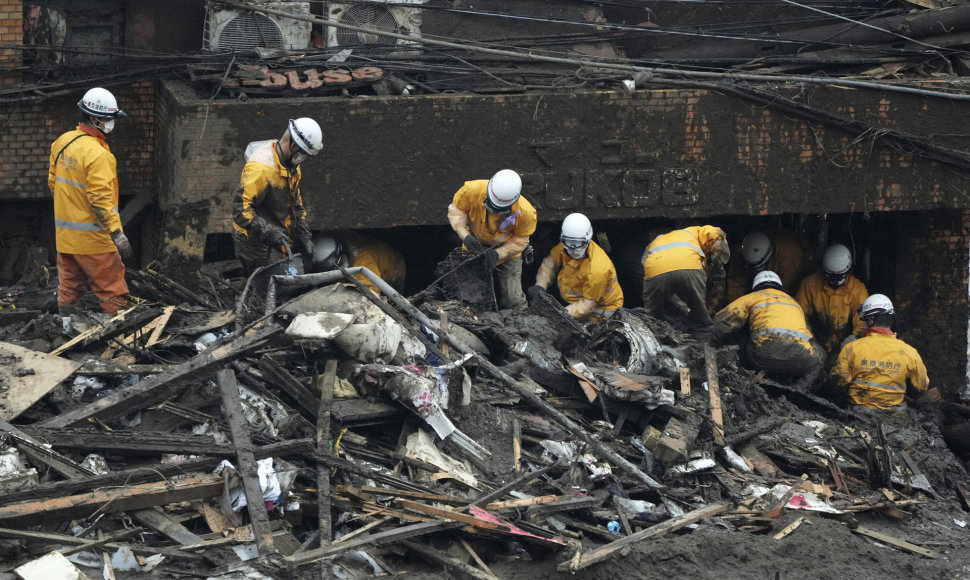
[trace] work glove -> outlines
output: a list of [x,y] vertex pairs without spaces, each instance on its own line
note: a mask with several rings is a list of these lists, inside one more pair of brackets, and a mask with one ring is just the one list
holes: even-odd
[[293,243],[286,232],[278,228],[273,228],[266,231],[263,238],[266,243],[277,248],[284,246],[288,247]]
[[121,230],[115,230],[111,235],[111,239],[116,246],[120,255],[123,259],[127,259],[131,257],[133,253],[131,245],[128,239]]
[[530,302],[536,299],[540,294],[545,293],[546,289],[541,286],[537,285],[533,285],[527,289],[526,293],[527,297]]
[[529,245],[522,251],[523,262],[527,265],[531,265],[534,261],[534,250],[533,246]]
[[482,245],[480,241],[472,234],[467,234],[463,239],[463,243],[467,250],[474,252],[482,249]]
[[485,254],[486,260],[489,266],[495,267],[499,260],[499,256],[497,250],[493,248],[486,251]]

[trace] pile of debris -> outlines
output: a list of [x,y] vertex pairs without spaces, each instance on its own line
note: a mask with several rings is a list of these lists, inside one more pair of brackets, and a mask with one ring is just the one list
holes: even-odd
[[[835,567],[874,546],[894,547],[866,559],[860,578],[890,575],[908,567],[942,575],[970,565],[964,546],[967,471],[945,446],[931,421],[860,416],[795,387],[738,368],[736,347],[711,348],[636,310],[622,310],[611,320],[583,326],[568,318],[554,300],[539,296],[526,312],[476,310],[434,288],[408,301],[362,268],[322,274],[269,276],[258,296],[214,274],[208,289],[194,291],[149,269],[131,273],[133,292],[145,299],[111,319],[82,330],[80,322],[37,311],[29,317],[0,309],[0,433],[0,551],[7,571],[26,579],[58,579],[153,570],[152,577],[250,578],[363,577],[408,572],[436,577],[442,567],[476,579],[526,573],[539,577],[582,571],[612,577],[623,568],[647,578],[650,561],[665,561],[657,577],[722,570],[696,542],[732,552],[722,558],[731,569],[779,571],[777,549],[755,547],[805,537],[845,556],[827,555]],[[353,277],[364,274],[382,290],[380,298]],[[750,567],[757,552],[777,565]]]

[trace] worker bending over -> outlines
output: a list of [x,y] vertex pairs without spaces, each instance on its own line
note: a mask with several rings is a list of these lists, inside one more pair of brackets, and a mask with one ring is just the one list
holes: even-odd
[[723,338],[740,330],[747,326],[750,334],[742,346],[740,354],[742,364],[757,369],[764,370],[766,374],[777,377],[800,377],[816,366],[821,364],[824,357],[821,347],[814,341],[801,308],[796,301],[783,291],[780,278],[773,271],[763,271],[755,276],[751,292],[734,301],[717,313],[714,319],[714,329],[717,336]]
[[455,194],[448,208],[448,220],[467,251],[476,252],[484,250],[485,259],[494,269],[498,285],[498,300],[500,308],[521,308],[527,304],[521,281],[523,260],[522,253],[527,247],[537,224],[537,212],[530,202],[521,196],[522,181],[514,170],[504,169],[495,173],[491,179],[467,181]]
[[907,386],[920,393],[928,389],[929,381],[924,363],[915,348],[898,339],[891,329],[894,319],[894,307],[889,298],[880,293],[868,297],[859,308],[859,316],[864,321],[866,328],[864,337],[847,344],[842,348],[829,376],[830,386],[837,393],[847,394],[851,404],[874,409],[897,410],[904,408]]
[[728,269],[724,298],[717,301],[718,308],[739,298],[748,293],[755,275],[760,272],[767,270],[773,271],[780,279],[784,290],[792,295],[798,290],[800,282],[811,267],[806,246],[800,237],[794,233],[782,230],[775,230],[767,233],[751,232],[744,237],[737,255],[740,259],[733,261]]
[[731,256],[725,232],[720,228],[710,225],[686,227],[658,236],[647,246],[642,259],[644,272],[643,289],[643,305],[648,314],[660,319],[665,319],[665,306],[670,298],[677,297],[685,303],[689,309],[687,316],[689,332],[697,339],[710,339],[713,324],[706,306],[707,278],[710,270],[722,269]]
[[574,213],[567,216],[562,223],[560,241],[543,260],[537,273],[536,284],[528,290],[528,299],[533,299],[535,295],[548,289],[555,279],[558,285],[561,298],[567,305],[566,310],[573,318],[597,320],[611,317],[623,304],[623,296],[612,261],[603,249],[592,240],[593,232],[589,219],[581,213]]
[[832,244],[824,253],[821,268],[803,280],[797,293],[796,300],[802,308],[816,338],[829,353],[837,354],[843,341],[851,336],[860,337],[864,334],[865,326],[858,313],[858,309],[868,296],[868,292],[864,284],[850,272],[853,262],[850,250],[842,244]]
[[300,187],[302,175],[300,165],[307,157],[317,155],[322,148],[322,130],[313,119],[299,118],[288,122],[287,129],[279,140],[253,142],[248,145],[245,154],[246,161],[233,202],[233,238],[236,254],[247,277],[259,268],[277,261],[293,252],[301,252],[308,262],[313,250],[311,233],[306,222],[307,213],[303,205]]
[[89,283],[104,313],[112,316],[128,303],[128,288],[125,281],[125,267],[121,259],[131,257],[132,248],[123,230],[118,208],[119,190],[116,159],[105,140],[112,131],[117,119],[126,117],[111,92],[102,88],[92,88],[79,100],[80,120],[76,128],[61,135],[51,146],[48,184],[53,195],[58,274],[59,282],[57,293],[58,306],[62,317],[79,313],[81,299]]
[[[396,290],[403,290],[406,274],[406,265],[403,255],[389,244],[377,238],[356,234],[347,233],[338,237],[330,235],[317,237],[314,242],[313,260],[314,270],[318,272],[334,270],[338,267],[365,267]],[[380,289],[362,274],[356,274],[355,278],[380,296]]]

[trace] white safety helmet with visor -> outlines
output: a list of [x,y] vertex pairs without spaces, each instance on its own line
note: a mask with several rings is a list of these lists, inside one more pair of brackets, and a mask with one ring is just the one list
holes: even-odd
[[294,153],[290,159],[290,163],[294,168],[307,159],[308,156],[317,155],[322,148],[322,131],[318,123],[312,119],[304,117],[305,118],[292,119],[287,123],[291,141],[298,147],[298,152]]
[[118,108],[116,99],[111,92],[104,88],[96,87],[87,91],[77,105],[86,116],[95,118],[94,126],[105,135],[109,134],[113,130],[116,119],[127,117],[124,111]]
[[504,214],[509,213],[521,194],[522,182],[520,176],[515,171],[508,169],[503,169],[494,174],[487,184],[487,193],[484,204],[488,212],[495,214]]
[[852,258],[851,251],[845,246],[841,244],[833,244],[827,248],[823,256],[822,267],[826,281],[832,288],[838,288],[842,286],[847,279],[849,271],[852,265]]
[[560,240],[566,253],[573,259],[580,259],[585,256],[593,234],[590,220],[584,215],[580,213],[572,213],[565,218],[562,224]]

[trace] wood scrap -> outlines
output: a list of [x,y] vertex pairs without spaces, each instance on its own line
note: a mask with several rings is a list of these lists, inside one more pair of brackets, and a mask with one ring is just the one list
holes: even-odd
[[939,554],[936,552],[897,538],[870,529],[862,526],[851,529],[854,533],[868,537],[883,543],[888,544],[906,551],[930,558],[938,558]]
[[723,447],[726,443],[723,422],[720,393],[717,372],[716,356],[713,349],[709,344],[705,344],[704,349],[708,387],[710,402],[713,434],[715,443]]

